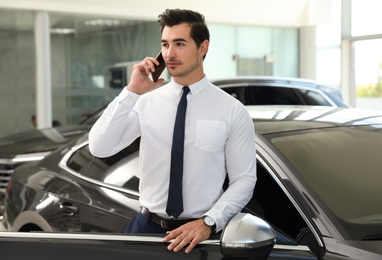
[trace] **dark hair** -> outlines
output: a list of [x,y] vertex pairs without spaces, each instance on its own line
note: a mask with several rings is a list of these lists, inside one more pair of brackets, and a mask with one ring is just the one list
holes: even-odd
[[166,9],[163,13],[158,16],[158,21],[161,27],[161,34],[165,26],[169,26],[170,27],[184,23],[189,24],[191,28],[190,33],[191,38],[195,41],[197,48],[199,48],[201,44],[204,40],[210,40],[210,36],[208,28],[205,22],[205,19],[203,15],[197,12],[189,10],[181,9]]

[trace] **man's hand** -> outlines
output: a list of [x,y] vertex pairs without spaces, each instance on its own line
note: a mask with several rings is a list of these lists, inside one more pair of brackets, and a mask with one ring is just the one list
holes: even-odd
[[168,246],[167,249],[171,251],[177,252],[187,245],[188,245],[185,250],[185,253],[189,253],[199,242],[206,240],[210,237],[211,233],[211,228],[205,225],[203,219],[200,219],[187,223],[178,228],[171,231],[168,231],[166,236],[164,237],[163,242],[168,242],[172,240]]
[[151,57],[146,57],[143,61],[138,64],[134,65],[133,68],[129,84],[125,87],[130,91],[140,95],[150,91],[154,89],[163,83],[165,79],[161,78],[156,82],[153,82],[149,77],[150,73],[155,71],[155,65],[159,65],[159,62],[155,58]]

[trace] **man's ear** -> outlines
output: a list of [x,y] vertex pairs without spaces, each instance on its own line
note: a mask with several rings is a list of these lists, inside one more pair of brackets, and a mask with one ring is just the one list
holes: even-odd
[[201,44],[199,50],[200,48],[200,52],[201,56],[207,55],[205,54],[207,53],[209,46],[209,42],[208,40],[204,40]]

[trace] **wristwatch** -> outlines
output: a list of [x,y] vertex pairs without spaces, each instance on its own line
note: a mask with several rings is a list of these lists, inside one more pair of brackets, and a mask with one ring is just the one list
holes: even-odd
[[211,228],[211,233],[214,233],[216,229],[216,225],[213,219],[207,215],[205,215],[204,217],[203,215],[203,220],[205,225]]

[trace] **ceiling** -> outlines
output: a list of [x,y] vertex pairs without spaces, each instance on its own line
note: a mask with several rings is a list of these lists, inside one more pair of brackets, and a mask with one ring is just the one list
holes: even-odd
[[[128,0],[0,0],[0,28],[15,27],[19,29],[33,29],[33,25],[34,13],[29,11],[47,11],[53,13],[51,17],[51,26],[63,26],[77,23],[81,24],[86,20],[98,18],[121,19],[125,22],[146,21],[156,21],[159,14],[163,12],[166,8],[180,8],[195,10],[205,15],[207,23],[224,24],[256,25],[261,26],[299,27],[308,26],[312,26],[330,22],[331,0],[238,0],[234,1],[220,0],[194,0],[190,1],[178,0],[163,0],[159,1],[155,0],[136,1]],[[16,22],[8,17],[10,9],[18,11]]]

